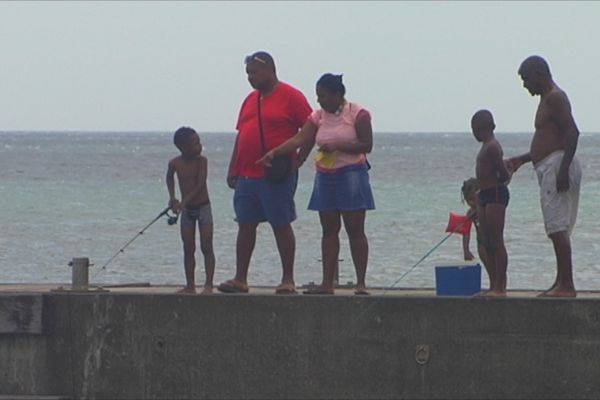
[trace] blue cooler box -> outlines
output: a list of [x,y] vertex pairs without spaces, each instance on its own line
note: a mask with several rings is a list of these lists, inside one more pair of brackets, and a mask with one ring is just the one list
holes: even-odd
[[479,263],[474,265],[440,266],[435,266],[436,288],[436,294],[443,296],[466,296],[475,294],[481,291],[481,267]]

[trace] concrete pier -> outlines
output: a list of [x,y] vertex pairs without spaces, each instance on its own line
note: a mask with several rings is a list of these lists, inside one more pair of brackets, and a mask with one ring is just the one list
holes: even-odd
[[509,292],[509,298],[436,297],[432,290],[410,290],[372,291],[372,296],[353,296],[351,291],[339,291],[335,296],[273,295],[274,288],[251,288],[251,294],[179,295],[174,287],[115,288],[107,292],[50,292],[48,286],[0,285],[0,395],[51,396],[58,398],[196,399],[200,398],[353,399],[456,398],[531,399],[600,398],[600,292],[581,293],[577,299],[537,299],[534,292]]

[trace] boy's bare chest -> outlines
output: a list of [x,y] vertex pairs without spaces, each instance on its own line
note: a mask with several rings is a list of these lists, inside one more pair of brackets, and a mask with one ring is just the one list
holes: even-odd
[[486,165],[490,163],[490,155],[491,157],[490,151],[490,147],[486,144],[484,144],[481,148],[477,155],[476,161],[478,166]]
[[179,179],[192,178],[197,177],[200,169],[200,165],[198,161],[195,160],[191,161],[182,161],[176,164],[175,171]]

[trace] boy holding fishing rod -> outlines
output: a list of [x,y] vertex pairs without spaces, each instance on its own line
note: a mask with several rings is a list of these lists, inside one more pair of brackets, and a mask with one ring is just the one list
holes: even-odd
[[507,272],[507,252],[504,244],[503,233],[505,221],[505,213],[509,200],[509,192],[507,186],[510,180],[511,174],[504,161],[502,148],[494,135],[495,124],[491,112],[487,110],[478,110],[471,119],[471,127],[475,139],[482,144],[476,160],[476,176],[479,189],[477,201],[477,212],[482,236],[480,239],[485,249],[486,259],[484,263],[490,279],[490,289],[482,294],[486,296],[506,296]]
[[[182,154],[169,161],[166,178],[166,182],[169,195],[169,206],[174,212],[181,213],[180,229],[184,252],[184,265],[186,280],[186,286],[178,293],[196,293],[195,284],[195,254],[196,246],[195,241],[196,223],[199,229],[201,250],[203,254],[206,278],[202,294],[213,293],[213,279],[215,267],[215,258],[213,248],[213,223],[211,207],[207,187],[207,158],[201,155],[202,147],[199,136],[191,127],[181,127],[174,134],[174,144]],[[181,196],[181,201],[175,197],[175,174],[177,179]]]

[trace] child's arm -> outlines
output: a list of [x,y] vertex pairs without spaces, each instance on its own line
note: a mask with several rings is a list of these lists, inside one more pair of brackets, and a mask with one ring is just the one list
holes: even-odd
[[183,197],[180,204],[181,209],[184,209],[189,202],[191,200],[203,190],[206,190],[207,172],[207,159],[204,157],[199,157],[198,161],[200,165],[199,165],[198,169],[197,180],[192,190]]
[[169,207],[173,208],[177,205],[178,201],[175,196],[175,182],[174,178],[175,170],[173,160],[171,160],[168,165],[167,173],[166,176],[166,180],[167,188],[169,196],[169,204],[168,202]]
[[470,238],[470,232],[463,235],[462,240],[463,254],[464,260],[469,261],[473,260],[474,259],[474,255],[470,252],[469,246]]
[[510,180],[511,175],[503,158],[502,148],[501,148],[500,144],[496,142],[496,145],[490,148],[489,156],[490,156],[499,183],[506,183]]
[[[469,248],[470,240],[470,231],[463,235],[462,240],[463,250],[463,254],[464,260],[469,261],[473,260],[475,258],[473,254],[471,252]],[[477,217],[477,212],[476,208],[471,207],[467,212],[467,217],[471,219],[473,221],[475,221]]]

